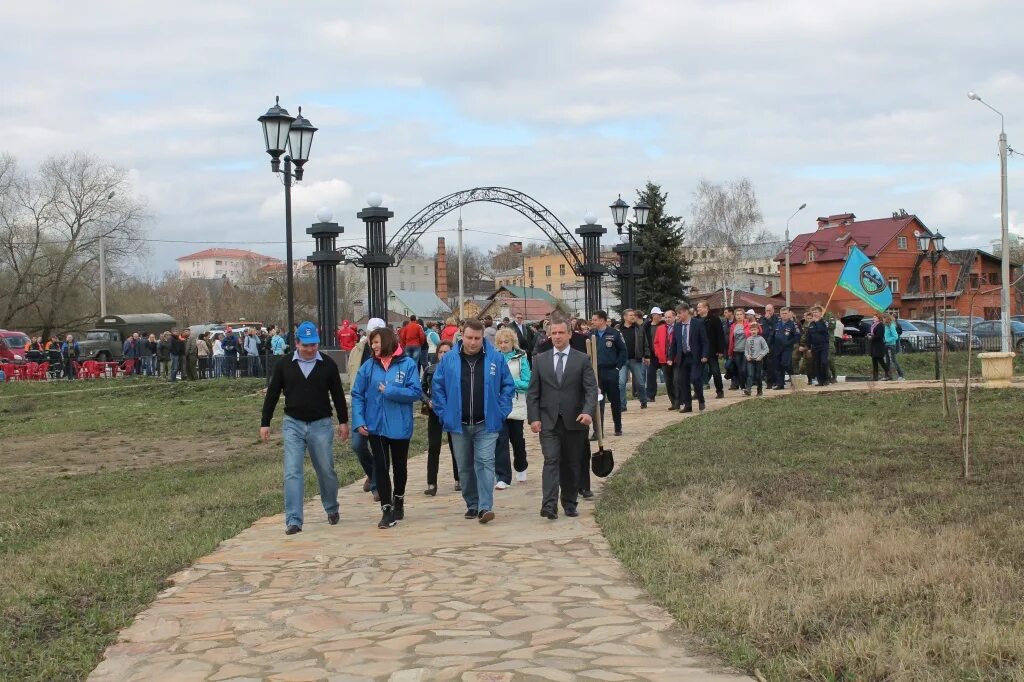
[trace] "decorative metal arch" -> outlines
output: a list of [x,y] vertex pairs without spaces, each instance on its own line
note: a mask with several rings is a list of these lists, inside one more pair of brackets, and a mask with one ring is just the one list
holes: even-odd
[[397,264],[402,261],[412,247],[425,232],[439,220],[452,211],[469,203],[480,202],[496,203],[513,209],[532,221],[551,241],[571,265],[576,274],[583,274],[582,246],[576,238],[552,212],[530,196],[518,191],[501,187],[481,187],[452,193],[433,202],[414,215],[388,241],[387,250]]

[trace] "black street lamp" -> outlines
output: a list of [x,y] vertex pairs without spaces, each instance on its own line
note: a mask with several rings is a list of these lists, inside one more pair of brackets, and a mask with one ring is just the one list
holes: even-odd
[[[263,129],[266,151],[271,157],[272,172],[281,173],[285,190],[287,307],[288,325],[286,338],[292,344],[295,330],[292,231],[291,190],[292,183],[301,181],[303,174],[303,167],[308,158],[313,136],[317,130],[302,115],[300,106],[298,117],[293,117],[279,105],[279,97],[276,97],[274,106],[258,119]],[[284,155],[284,167],[282,171],[280,160]]]
[[584,224],[576,229],[576,233],[582,237],[583,245],[583,263],[580,272],[584,279],[585,313],[588,318],[596,311],[601,309],[601,282],[603,275],[607,270],[601,263],[600,256],[600,238],[607,230],[597,223],[596,217],[589,212],[585,217]]
[[[633,225],[645,226],[648,220],[650,209],[649,205],[642,200],[634,206],[635,223],[627,224],[627,243],[614,246],[612,250],[619,255],[620,263],[617,269],[617,274],[620,281],[620,291],[623,309],[636,308],[636,282],[642,272],[636,265],[636,249],[633,243]],[[618,199],[610,205],[614,222],[617,228],[617,234],[622,235],[623,225],[626,225],[626,216],[630,206],[619,195]]]
[[[933,327],[935,334],[935,345],[934,350],[935,354],[934,365],[936,380],[940,379],[939,346],[939,332],[937,316],[936,281],[936,266],[941,257],[944,250],[944,237],[937,231],[934,236],[924,235],[919,238],[919,248],[923,255],[931,264],[931,290],[933,317]],[[929,241],[933,246],[929,250]]]

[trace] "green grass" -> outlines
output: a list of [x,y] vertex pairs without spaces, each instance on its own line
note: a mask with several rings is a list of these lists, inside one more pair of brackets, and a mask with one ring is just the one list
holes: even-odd
[[[280,441],[264,447],[257,439],[261,399],[259,380],[219,381],[172,384],[142,380],[6,386],[0,397],[0,433],[20,444],[43,442],[53,450],[40,452],[30,465],[9,466],[0,452],[0,679],[37,680],[83,679],[98,663],[104,649],[164,587],[166,577],[187,566],[263,516],[282,512]],[[88,435],[130,436],[132,445],[121,447],[158,448],[167,443],[195,443],[197,454],[234,442],[234,447],[214,458],[194,454],[181,460],[131,468],[116,465],[98,473],[61,473],[51,466],[73,453],[77,459],[105,458],[105,452],[81,452]],[[363,475],[347,444],[336,443],[337,474],[344,484]],[[419,425],[411,452],[423,450],[425,429]],[[307,498],[315,493],[315,476],[306,464]],[[82,391],[107,385],[111,391]],[[275,426],[280,424],[281,402]]]
[[[897,355],[898,362],[903,369],[907,379],[935,379],[934,366],[935,362],[934,353],[928,352],[916,352],[914,353],[901,353]],[[848,355],[835,356],[837,373],[841,375],[871,376],[871,358],[867,355],[852,356]],[[948,379],[966,377],[968,352],[949,352],[946,357],[945,372]],[[1015,375],[1024,374],[1024,354],[1017,354],[1014,360]],[[975,351],[972,361],[972,376],[981,378],[980,362]],[[943,361],[940,353],[940,366]]]
[[937,390],[892,393],[808,395],[750,402],[683,422],[656,435],[613,477],[598,507],[598,519],[615,552],[657,600],[689,630],[730,663],[773,680],[1024,680],[1024,504],[1024,432],[1020,427],[1021,391],[977,390],[973,395],[974,476],[964,482],[953,425],[943,418]]

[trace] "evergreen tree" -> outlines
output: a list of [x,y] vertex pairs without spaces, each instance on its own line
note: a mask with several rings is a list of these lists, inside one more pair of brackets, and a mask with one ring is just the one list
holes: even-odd
[[661,186],[649,180],[643,190],[637,190],[638,200],[643,200],[651,207],[647,225],[643,226],[633,225],[633,241],[638,246],[637,263],[643,274],[638,278],[636,296],[638,308],[645,313],[655,306],[666,308],[687,301],[685,283],[689,282],[689,263],[685,260],[682,249],[685,224],[681,217],[667,215],[666,208],[668,193],[661,190]]

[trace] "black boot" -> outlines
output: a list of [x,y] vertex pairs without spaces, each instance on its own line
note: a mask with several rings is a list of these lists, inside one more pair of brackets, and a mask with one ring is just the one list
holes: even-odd
[[404,519],[404,496],[400,496],[394,495],[394,518],[397,522]]
[[378,524],[378,528],[383,529],[394,527],[396,522],[392,505],[386,504],[382,506],[382,517]]

